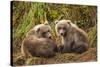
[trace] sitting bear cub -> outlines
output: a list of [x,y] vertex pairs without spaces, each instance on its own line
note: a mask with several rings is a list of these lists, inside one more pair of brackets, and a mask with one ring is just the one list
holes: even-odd
[[88,51],[88,43],[87,36],[86,32],[85,32],[77,26],[70,21],[72,20],[58,20],[60,21],[55,21],[55,25],[56,23],[55,27],[57,35],[61,37],[62,43],[60,47],[60,51],[63,52],[69,52],[82,53],[86,51],[87,49]]

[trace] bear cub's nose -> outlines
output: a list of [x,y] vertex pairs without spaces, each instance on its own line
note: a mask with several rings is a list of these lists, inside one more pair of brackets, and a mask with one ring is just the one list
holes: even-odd
[[63,33],[59,33],[63,36],[65,34]]

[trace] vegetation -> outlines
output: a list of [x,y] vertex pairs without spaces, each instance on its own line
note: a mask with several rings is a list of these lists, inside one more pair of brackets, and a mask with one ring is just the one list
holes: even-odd
[[[96,55],[97,39],[97,7],[95,6],[79,5],[62,4],[48,3],[29,2],[17,1],[13,1],[12,4],[12,22],[13,30],[12,28],[13,42],[12,46],[13,50],[12,52],[13,58],[12,56],[13,61],[13,65],[29,65],[46,64],[59,63],[72,62],[89,61],[96,61],[97,59]],[[26,60],[22,58],[16,58],[21,55],[20,51],[21,43],[23,39],[24,38],[26,33],[33,27],[38,24],[43,23],[46,21],[49,21],[49,23],[52,29],[52,33],[53,37],[57,42],[58,43],[60,42],[57,38],[54,27],[54,21],[60,19],[68,19],[72,20],[72,22],[76,24],[81,28],[87,32],[89,40],[89,47],[90,47],[88,51],[82,54],[67,53],[63,54],[57,53],[57,55],[55,57],[47,59],[48,58],[43,58],[33,57]]]

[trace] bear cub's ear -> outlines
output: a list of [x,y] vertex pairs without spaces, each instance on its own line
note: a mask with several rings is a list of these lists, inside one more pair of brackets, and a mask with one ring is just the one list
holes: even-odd
[[71,25],[71,22],[66,22],[70,25]]
[[53,23],[57,24],[59,21],[57,20]]
[[67,20],[67,22],[70,26],[71,24],[71,20]]
[[37,28],[35,31],[36,33],[40,31],[40,28]]

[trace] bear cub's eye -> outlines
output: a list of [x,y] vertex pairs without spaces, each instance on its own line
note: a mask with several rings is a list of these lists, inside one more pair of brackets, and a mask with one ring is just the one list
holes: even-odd
[[67,29],[64,27],[58,27],[58,30],[62,29],[65,30]]
[[48,32],[42,32],[42,34],[46,34]]
[[63,29],[64,30],[66,30],[65,26]]
[[62,27],[58,27],[58,30],[62,29],[60,28]]
[[42,34],[45,34],[51,31],[49,30],[45,31],[47,32],[42,32]]
[[46,31],[49,32],[50,32],[50,30]]

